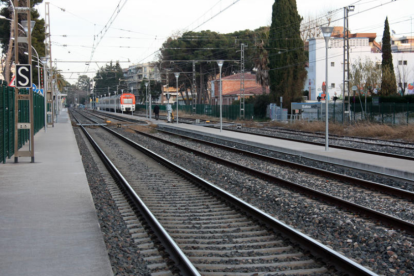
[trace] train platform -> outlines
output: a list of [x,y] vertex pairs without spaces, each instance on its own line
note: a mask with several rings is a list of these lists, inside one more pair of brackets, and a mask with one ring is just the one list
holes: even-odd
[[35,135],[35,163],[30,163],[30,158],[19,157],[19,163],[14,163],[14,156],[5,164],[0,164],[0,275],[15,276],[35,275],[50,276],[62,276],[71,275],[94,276],[113,275],[111,266],[94,205],[74,133],[68,115],[67,110],[63,110],[53,128],[48,128],[46,133],[42,130]]
[[359,169],[382,173],[393,176],[406,178],[414,181],[414,162],[412,161],[363,153],[332,148],[325,152],[325,146],[320,146],[274,138],[263,137],[251,134],[247,134],[223,130],[220,133],[220,129],[196,125],[184,124],[169,124],[162,122],[158,124],[161,129],[178,129],[185,132],[195,132],[204,135],[216,137],[222,137],[237,142],[241,142],[268,149],[296,155],[320,161],[334,163]]

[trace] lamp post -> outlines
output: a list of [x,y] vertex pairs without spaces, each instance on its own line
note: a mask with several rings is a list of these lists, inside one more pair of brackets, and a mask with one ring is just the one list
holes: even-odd
[[108,99],[109,97],[108,101],[108,105],[110,105],[110,103],[111,97],[110,99],[111,94],[112,93],[108,92]]
[[[123,110],[121,104],[121,98],[120,101],[120,106],[121,112],[123,115]],[[125,89],[121,89],[121,94],[123,94],[123,90]]]
[[45,114],[44,116],[45,132],[47,132],[47,95],[46,97],[47,87],[48,81],[47,80],[48,74],[46,70],[47,59],[46,57],[42,57],[40,58],[44,69],[44,92],[43,90],[44,102]]
[[114,111],[116,114],[116,100],[117,96],[116,98],[117,92],[118,91],[114,91],[115,98],[114,101]]
[[329,150],[329,122],[328,101],[329,96],[328,85],[328,46],[330,37],[333,30],[333,27],[321,27],[321,30],[323,34],[325,40],[326,50],[326,77],[325,84],[326,82],[325,88],[326,86],[325,97],[325,105],[326,119],[325,117],[326,123],[325,146],[325,151]]
[[179,71],[178,73],[177,71],[175,74],[174,72],[176,79],[176,93],[177,91],[176,98],[176,109],[177,107],[176,115],[177,113],[176,117],[177,125],[178,123],[178,79],[180,75]]
[[217,63],[219,67],[220,81],[219,95],[220,99],[219,98],[220,110],[220,132],[222,132],[222,81],[221,77],[222,73],[222,68],[224,61],[222,60],[218,60]]
[[147,105],[148,93],[148,82],[145,83],[146,88],[146,92],[145,103],[146,114],[146,118],[148,118],[148,109]]

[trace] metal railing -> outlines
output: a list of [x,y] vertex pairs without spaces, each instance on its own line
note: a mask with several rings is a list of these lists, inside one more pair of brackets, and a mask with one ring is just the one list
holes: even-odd
[[[414,124],[414,103],[382,103],[374,104],[370,102],[365,105],[365,103],[351,103],[350,108],[350,113],[345,113],[345,118],[343,118],[342,107],[342,103],[329,103],[329,121],[341,123],[344,120],[351,123],[362,122],[367,122],[393,125],[410,124]],[[294,120],[321,121],[325,121],[325,109],[323,103],[323,108],[316,110],[313,112],[305,112],[301,114],[292,114],[289,116],[291,121]],[[347,103],[345,107],[346,112],[348,110]]]
[[[15,95],[13,87],[8,87],[6,81],[0,84],[0,163],[6,163],[6,160],[12,157],[14,153],[14,144],[15,126],[16,122],[15,117]],[[33,94],[34,122],[35,134],[44,127],[44,117],[45,115],[44,100],[43,96],[36,93]],[[19,101],[18,106],[18,122],[29,122],[29,101],[23,100],[25,101]],[[18,130],[18,148],[21,148],[30,139],[30,130]],[[22,89],[19,94],[29,94],[29,91]]]
[[[196,104],[195,113],[199,115],[205,115],[215,117],[220,117],[220,106],[218,105]],[[240,119],[240,105],[222,105],[222,114],[223,118],[230,120]],[[254,106],[250,104],[245,104],[245,119],[249,119],[253,118],[254,114]],[[193,105],[179,105],[179,111],[183,111],[189,114],[193,114]],[[140,104],[136,106],[136,111],[145,111],[145,105]],[[166,105],[159,105],[161,111],[166,111]],[[177,106],[174,103],[172,106],[174,113]],[[151,109],[152,111],[155,105],[153,105]]]

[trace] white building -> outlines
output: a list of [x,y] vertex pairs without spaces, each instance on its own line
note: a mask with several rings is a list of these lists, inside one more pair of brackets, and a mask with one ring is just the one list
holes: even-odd
[[126,80],[128,88],[128,91],[136,93],[137,89],[141,86],[141,83],[144,79],[149,80],[153,80],[158,82],[161,81],[161,76],[159,71],[158,68],[155,63],[141,63],[143,64],[138,64],[130,66],[129,67],[126,73],[124,73],[124,77]]
[[[316,100],[318,96],[322,93],[322,85],[325,80],[326,55],[325,40],[322,38],[313,38],[309,40],[309,57],[308,78],[305,84],[304,90],[309,90],[310,100]],[[328,59],[328,91],[331,100],[335,96],[342,97],[343,77],[343,37],[331,37],[329,42]],[[349,39],[350,49],[350,67],[360,59],[364,62],[367,58],[380,65],[382,61],[382,54],[378,49],[379,44],[375,42],[375,36],[373,39],[372,34],[355,34]],[[404,86],[407,88],[410,83],[414,83],[414,52],[394,52],[393,57],[394,69],[398,86]],[[406,89],[405,94],[409,91]]]

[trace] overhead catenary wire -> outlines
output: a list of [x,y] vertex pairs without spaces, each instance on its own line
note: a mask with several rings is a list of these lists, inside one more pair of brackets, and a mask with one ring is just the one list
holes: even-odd
[[[91,54],[90,61],[92,61],[94,54],[97,48],[104,37],[108,30],[116,19],[128,0],[120,0],[118,4],[108,21],[104,27],[98,34],[98,40],[95,45],[95,40],[94,43]],[[88,64],[86,71],[89,69],[89,65]]]

